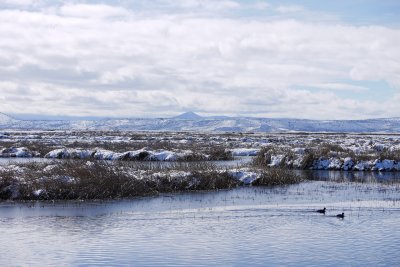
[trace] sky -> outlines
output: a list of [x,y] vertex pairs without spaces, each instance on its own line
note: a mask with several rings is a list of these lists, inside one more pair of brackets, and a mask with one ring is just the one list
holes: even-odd
[[221,115],[277,118],[328,119],[358,119],[392,117],[400,117],[400,0],[304,0],[300,1],[288,0],[144,0],[96,1],[0,0],[0,112],[22,117],[69,116],[94,117],[169,117],[191,110],[202,115]]

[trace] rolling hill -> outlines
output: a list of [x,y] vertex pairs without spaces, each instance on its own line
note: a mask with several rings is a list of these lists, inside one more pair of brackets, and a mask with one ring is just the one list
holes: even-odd
[[0,130],[13,129],[26,130],[30,129],[41,130],[116,130],[139,131],[189,131],[218,132],[330,132],[381,133],[400,133],[400,118],[356,120],[322,120],[288,119],[256,118],[248,117],[202,117],[192,112],[188,112],[176,117],[168,118],[149,118],[113,119],[91,120],[17,120],[0,112]]

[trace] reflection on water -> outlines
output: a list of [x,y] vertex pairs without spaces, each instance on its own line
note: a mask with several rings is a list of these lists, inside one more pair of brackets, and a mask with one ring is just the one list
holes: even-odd
[[328,181],[335,181],[339,182],[343,181],[360,182],[369,182],[367,183],[376,182],[389,182],[400,181],[400,172],[385,172],[363,171],[338,171],[316,170],[300,170],[296,172],[309,180]]
[[[164,265],[185,266],[302,266],[307,265],[330,266],[348,265],[352,266],[369,265],[399,266],[398,249],[400,245],[400,233],[398,226],[400,219],[400,190],[397,185],[322,182],[316,181],[280,188],[260,188],[250,187],[227,191],[175,194],[154,197],[104,202],[18,203],[0,203],[0,244],[2,251],[0,258],[0,266],[21,265],[94,265],[113,266],[117,265],[150,266]],[[326,206],[327,215],[317,214],[314,210]],[[345,211],[346,217],[342,220],[334,215]]]

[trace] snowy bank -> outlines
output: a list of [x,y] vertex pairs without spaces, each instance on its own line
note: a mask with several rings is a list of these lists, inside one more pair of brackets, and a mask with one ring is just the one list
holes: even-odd
[[251,170],[247,168],[242,168],[244,169],[236,169],[228,170],[228,174],[230,175],[235,179],[241,182],[246,185],[250,185],[256,180],[260,177],[260,172],[251,171]]
[[33,153],[32,151],[25,147],[11,147],[9,148],[5,148],[0,150],[0,157],[6,158],[10,157],[29,158],[30,158],[37,155],[34,151]]
[[235,148],[237,149],[232,149],[231,152],[233,156],[255,156],[259,153],[260,149],[258,148]]
[[[109,160],[120,160],[143,161],[172,161],[187,160],[193,158],[195,158],[195,154],[191,150],[181,151],[175,151],[161,150],[155,151],[143,149],[133,151],[119,152],[115,152],[108,150],[101,149],[89,150],[81,149],[64,148],[51,151],[45,155],[45,158],[60,159],[86,159]],[[206,155],[196,155],[196,158],[208,159]]]
[[270,167],[277,167],[281,166],[296,169],[325,170],[359,171],[400,171],[400,162],[396,161],[397,160],[385,159],[357,160],[350,157],[320,157],[315,159],[305,154],[294,155],[280,154],[273,154],[271,155],[266,155],[265,164]]

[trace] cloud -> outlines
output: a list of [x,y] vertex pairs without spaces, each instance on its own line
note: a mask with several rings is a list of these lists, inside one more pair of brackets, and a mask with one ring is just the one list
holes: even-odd
[[60,7],[60,16],[74,17],[87,18],[105,18],[120,17],[124,17],[129,16],[130,12],[124,8],[120,7],[114,7],[109,5],[101,4],[95,4],[97,5],[89,4],[67,4]]
[[301,6],[297,5],[283,5],[276,7],[275,10],[280,13],[292,13],[301,12],[305,11],[305,8]]
[[171,6],[183,8],[188,9],[198,9],[198,8],[210,10],[218,10],[235,8],[239,8],[240,4],[238,2],[229,0],[165,0],[161,2],[163,2]]
[[[394,116],[400,112],[390,97],[357,99],[357,93],[365,94],[374,89],[353,84],[357,81],[384,81],[398,97],[400,89],[400,50],[400,29],[379,26],[356,26],[332,23],[318,23],[289,19],[261,19],[254,17],[217,16],[216,10],[223,12],[227,9],[240,10],[242,3],[231,1],[178,1],[173,3],[164,0],[158,2],[188,10],[185,12],[152,12],[153,4],[145,7],[143,1],[139,11],[129,5],[114,6],[103,4],[64,3],[35,10],[23,11],[17,8],[0,10],[0,71],[1,112],[112,116],[167,115],[190,109],[212,114],[315,118],[356,118]],[[348,97],[336,92],[349,92]],[[383,105],[393,107],[386,110]],[[306,90],[311,87],[319,90]],[[140,10],[147,12],[145,16]]]
[[0,5],[18,6],[29,6],[34,4],[40,1],[34,0],[1,0],[0,3]]

